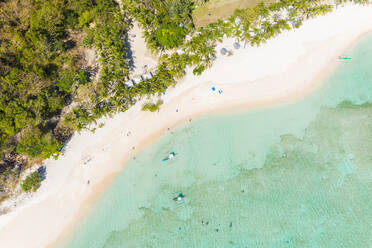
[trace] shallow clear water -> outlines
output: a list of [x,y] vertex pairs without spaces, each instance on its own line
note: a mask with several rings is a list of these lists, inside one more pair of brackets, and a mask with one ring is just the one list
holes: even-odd
[[[348,55],[352,56],[352,61],[342,63],[326,80],[321,88],[301,101],[294,104],[280,106],[231,115],[205,117],[187,124],[163,135],[159,141],[130,161],[98,203],[91,216],[82,222],[77,232],[62,246],[67,248],[88,247],[129,247],[162,247],[338,247],[372,247],[372,104],[367,103],[372,100],[372,35],[361,41]],[[186,196],[180,203],[171,200],[180,192]],[[172,151],[176,152],[176,157],[166,162],[161,161]]]

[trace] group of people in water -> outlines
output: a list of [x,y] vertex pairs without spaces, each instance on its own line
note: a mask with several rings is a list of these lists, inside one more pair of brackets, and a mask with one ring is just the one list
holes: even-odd
[[[208,226],[209,222],[210,221],[205,221],[205,223],[203,219],[201,222],[202,225],[204,225]],[[215,228],[215,231],[218,232],[220,231],[220,228]],[[229,228],[232,228],[232,222],[229,223]],[[182,230],[182,228],[180,227],[177,229]],[[220,226],[220,225],[221,224],[217,225]]]

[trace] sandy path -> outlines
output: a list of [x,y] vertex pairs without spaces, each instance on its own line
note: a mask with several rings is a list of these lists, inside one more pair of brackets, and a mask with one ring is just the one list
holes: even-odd
[[[139,103],[125,113],[118,114],[111,119],[104,119],[105,126],[94,133],[84,132],[74,135],[65,152],[57,161],[50,160],[46,162],[47,168],[47,178],[32,199],[9,214],[0,217],[0,247],[35,247],[39,248],[65,236],[108,186],[115,174],[122,169],[126,160],[145,147],[152,143],[169,127],[173,127],[178,123],[206,112],[242,107],[262,105],[280,101],[287,102],[303,97],[317,87],[321,78],[339,63],[337,59],[346,49],[368,31],[372,30],[372,7],[346,6],[328,15],[308,21],[298,30],[286,32],[259,48],[250,47],[234,51],[234,55],[230,57],[219,56],[214,66],[200,77],[196,77],[188,73],[185,79],[174,88],[169,90],[162,98],[165,103],[158,113],[141,112]],[[232,40],[226,40],[222,46],[232,49]],[[223,90],[222,95],[211,91],[212,86]],[[129,130],[131,135],[127,136]]]
[[139,27],[137,22],[134,22],[132,28],[128,34],[128,38],[130,43],[130,48],[132,61],[134,66],[131,69],[130,75],[137,76],[147,72],[147,70],[151,70],[157,66],[157,56],[151,53],[147,48],[145,40]]

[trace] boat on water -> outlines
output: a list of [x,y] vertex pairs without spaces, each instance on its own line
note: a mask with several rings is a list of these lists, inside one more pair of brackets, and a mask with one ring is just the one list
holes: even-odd
[[185,194],[184,196],[182,192],[180,192],[177,196],[172,199],[175,201],[181,201],[185,196]]
[[176,154],[174,152],[170,152],[168,156],[169,157],[167,157],[162,160],[163,162],[171,159],[175,157]]

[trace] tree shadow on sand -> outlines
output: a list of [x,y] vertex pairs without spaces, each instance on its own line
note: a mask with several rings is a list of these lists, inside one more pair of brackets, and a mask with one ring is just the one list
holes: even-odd
[[[136,36],[135,35],[131,35],[127,34],[130,32],[126,32],[124,36],[123,35],[123,40],[124,44],[127,49],[127,53],[128,63],[130,71],[133,71],[135,69],[133,53],[131,43],[132,39]],[[130,27],[131,28],[133,28],[133,24],[131,22]]]
[[47,175],[46,171],[46,167],[44,166],[40,166],[37,171],[42,181],[46,179],[46,173]]

